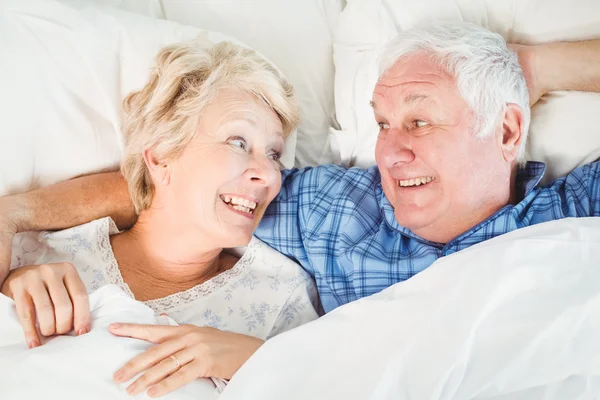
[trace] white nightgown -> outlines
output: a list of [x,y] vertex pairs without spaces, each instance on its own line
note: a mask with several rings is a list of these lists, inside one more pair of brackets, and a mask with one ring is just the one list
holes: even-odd
[[[166,313],[178,323],[212,327],[227,331],[245,334],[263,339],[267,339],[277,334],[316,319],[319,308],[316,288],[308,274],[295,263],[257,239],[253,238],[234,267],[203,283],[185,291],[162,298],[144,302],[158,314]],[[76,267],[89,293],[107,284],[115,284],[129,296],[134,297],[128,286],[123,280],[109,240],[109,236],[119,232],[111,218],[104,218],[73,228],[56,232],[24,233],[16,235],[13,241],[11,269],[29,265],[63,262],[70,262]]]

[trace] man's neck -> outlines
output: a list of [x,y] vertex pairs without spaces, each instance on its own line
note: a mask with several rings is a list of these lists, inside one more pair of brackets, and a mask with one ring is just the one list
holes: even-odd
[[510,188],[508,192],[499,191],[495,195],[490,192],[489,202],[474,210],[466,216],[459,218],[449,218],[438,221],[421,229],[413,230],[415,234],[422,238],[435,243],[446,244],[450,242],[491,217],[507,205],[516,205],[521,199],[518,197],[521,196],[517,187],[516,177],[518,169],[516,166],[511,170],[510,177]]

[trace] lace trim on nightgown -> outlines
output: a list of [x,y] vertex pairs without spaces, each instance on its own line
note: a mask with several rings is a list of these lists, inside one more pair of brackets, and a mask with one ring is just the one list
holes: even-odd
[[[143,302],[154,310],[157,314],[164,313],[168,313],[175,309],[181,308],[193,302],[199,298],[212,295],[224,288],[233,280],[243,274],[249,266],[253,264],[255,257],[256,248],[260,242],[253,237],[245,252],[236,264],[230,269],[222,273],[203,283],[184,291],[161,298]],[[106,268],[106,272],[108,280],[119,287],[128,294],[131,298],[135,298],[129,287],[124,281],[113,252],[110,242],[110,236],[119,232],[111,218],[106,218],[98,227],[96,233],[101,258]]]

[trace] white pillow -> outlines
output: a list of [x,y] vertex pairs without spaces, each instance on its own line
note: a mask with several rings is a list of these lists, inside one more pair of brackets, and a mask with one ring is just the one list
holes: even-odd
[[297,0],[291,1],[269,0],[248,0],[226,1],[202,0],[162,0],[163,8],[167,19],[188,25],[220,32],[239,38],[272,60],[286,75],[294,85],[300,105],[301,119],[298,131],[298,145],[296,151],[296,166],[315,165],[332,161],[330,147],[327,143],[330,125],[336,126],[333,91],[334,69],[332,55],[332,37],[331,32],[343,8],[344,0]]
[[[214,43],[226,40],[242,44],[231,37],[154,18],[125,12],[90,0],[71,1],[63,3],[46,0],[4,0],[0,6],[0,88],[0,119],[2,126],[0,133],[0,195],[22,192],[77,176],[107,169],[116,170],[122,153],[122,137],[120,127],[122,98],[132,90],[140,88],[146,81],[157,51],[167,44],[195,39],[199,34]],[[295,154],[295,133],[288,139],[283,162],[287,166],[293,165]]]
[[[377,77],[376,53],[383,45],[396,36],[399,31],[408,29],[420,23],[439,20],[467,21],[476,23],[501,34],[510,42],[530,44],[561,40],[576,40],[600,37],[600,2],[596,0],[575,0],[571,2],[560,0],[523,0],[516,2],[500,0],[458,0],[454,1],[434,0],[393,1],[389,0],[350,0],[340,18],[334,38],[335,90],[337,120],[342,128],[332,136],[332,150],[344,165],[357,165],[365,167],[375,163],[374,155],[377,127],[369,103]],[[533,108],[529,147],[529,159],[547,162],[548,166],[545,181],[564,175],[579,165],[590,162],[600,157],[600,93],[557,92],[543,97]]]

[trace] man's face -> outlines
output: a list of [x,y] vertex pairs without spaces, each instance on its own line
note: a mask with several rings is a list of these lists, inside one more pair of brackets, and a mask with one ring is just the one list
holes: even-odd
[[384,193],[395,209],[395,217],[399,224],[410,229],[419,236],[432,241],[445,243],[489,216],[509,202],[510,192],[510,166],[502,155],[502,136],[500,131],[483,139],[477,138],[473,128],[473,114],[458,90],[455,79],[424,55],[417,54],[400,60],[380,79],[373,93],[373,105],[375,117],[380,126],[376,150],[376,158],[381,174]]

